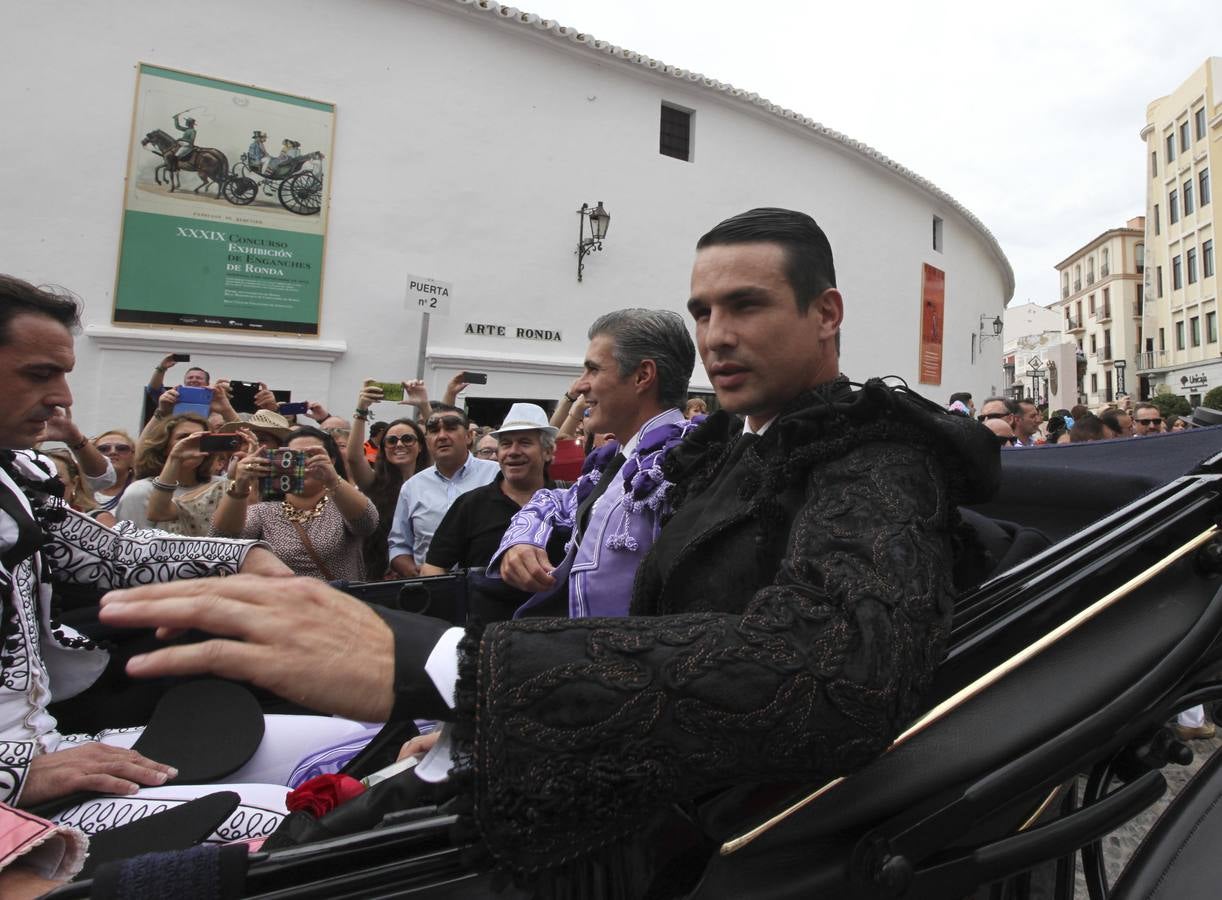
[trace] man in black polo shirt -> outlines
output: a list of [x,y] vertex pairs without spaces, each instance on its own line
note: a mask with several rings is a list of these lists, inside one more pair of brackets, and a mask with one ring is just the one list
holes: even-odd
[[546,477],[546,467],[553,457],[558,429],[550,425],[545,411],[535,404],[514,403],[500,429],[491,433],[498,443],[497,458],[502,471],[492,483],[459,496],[448,510],[431,542],[421,574],[426,576],[444,574],[454,568],[484,567],[496,551],[512,516],[540,489],[552,485]]

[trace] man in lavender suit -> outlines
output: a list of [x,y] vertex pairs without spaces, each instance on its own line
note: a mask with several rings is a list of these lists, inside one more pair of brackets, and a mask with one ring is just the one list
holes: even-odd
[[[685,421],[682,410],[695,360],[694,345],[682,318],[673,312],[635,308],[607,313],[591,325],[583,375],[574,390],[585,395],[588,410],[586,433],[610,433],[617,437],[589,457],[581,478],[570,489],[542,489],[514,516],[489,567],[489,573],[532,595],[515,615],[625,616],[637,567],[659,532],[670,484],[663,479],[659,461],[697,423]],[[563,542],[563,557],[557,565],[548,554],[549,542],[556,553]]]

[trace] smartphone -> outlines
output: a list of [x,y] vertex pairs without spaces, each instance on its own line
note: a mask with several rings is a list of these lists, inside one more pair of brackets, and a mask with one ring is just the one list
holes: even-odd
[[478,372],[463,372],[461,376],[461,381],[470,384],[487,384],[487,374]]
[[228,433],[206,433],[200,439],[199,446],[201,451],[208,452],[232,452],[238,449],[243,443],[239,435]]
[[178,398],[173,410],[173,415],[180,415],[186,413],[195,413],[206,418],[210,411],[213,392],[211,388],[200,387],[181,386],[177,388]]
[[304,490],[306,454],[303,450],[275,449],[265,451],[265,457],[271,465],[273,473],[260,479],[260,496],[263,501],[282,500],[287,493],[300,493]]
[[176,353],[171,356],[177,362],[191,362],[191,354]]
[[231,404],[236,412],[254,413],[256,409],[254,398],[259,389],[258,383],[233,380],[229,384],[231,395]]
[[273,390],[272,392],[275,399],[278,403],[286,404],[291,402],[291,390]]
[[280,414],[287,417],[291,416],[308,414],[309,408],[309,403],[304,401],[293,403],[291,402],[279,403],[278,410]]
[[405,394],[402,382],[376,382],[376,386],[380,387],[383,392],[383,401],[403,402]]

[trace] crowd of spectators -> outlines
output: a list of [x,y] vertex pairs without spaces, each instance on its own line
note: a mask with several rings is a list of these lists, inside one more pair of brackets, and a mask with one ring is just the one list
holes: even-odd
[[1213,420],[1197,423],[1191,416],[1163,415],[1158,406],[1147,402],[1134,403],[1128,395],[1119,395],[1116,401],[1093,409],[1081,403],[1069,409],[1058,409],[1046,417],[1047,410],[1031,400],[991,397],[985,400],[978,415],[970,393],[959,392],[951,395],[947,409],[953,413],[976,418],[994,433],[1003,449],[1019,449],[1049,445],[1129,438],[1184,430],[1188,428],[1216,424]]
[[[449,380],[441,401],[432,401],[420,379],[389,386],[368,378],[360,388],[350,420],[333,414],[317,401],[291,403],[289,393],[213,376],[207,369],[191,364],[177,381],[170,373],[190,357],[169,353],[157,363],[145,388],[145,421],[135,439],[124,428],[109,428],[91,439],[79,433],[67,414],[50,422],[42,449],[52,457],[67,488],[65,499],[74,508],[110,526],[121,520],[183,536],[215,536],[263,540],[297,575],[352,582],[434,574],[486,565],[513,514],[541,487],[564,488],[578,479],[588,454],[616,436],[586,432],[589,409],[574,380],[549,413],[537,404],[515,403],[502,423],[476,423],[458,405],[466,383],[461,372]],[[299,480],[287,491],[271,490],[274,452],[301,451]],[[683,410],[687,419],[709,412],[705,399],[692,397]],[[402,399],[387,400],[388,387],[402,388]]]
[[[46,445],[67,487],[66,499],[75,508],[107,524],[123,520],[181,535],[257,538],[268,542],[295,573],[330,580],[360,581],[407,577],[485,565],[511,515],[540,487],[564,487],[576,481],[588,454],[616,436],[586,432],[587,405],[575,382],[558,399],[551,414],[534,404],[515,404],[503,423],[474,423],[457,404],[466,384],[461,371],[448,381],[442,401],[432,401],[420,379],[401,382],[402,400],[387,400],[385,384],[368,378],[359,390],[350,420],[331,414],[319,401],[293,403],[264,384],[233,383],[194,365],[185,370],[180,384],[167,376],[183,358],[169,353],[156,365],[146,388],[148,417],[136,440],[123,428],[110,428],[89,440],[65,414],[49,422]],[[1083,405],[1047,412],[1032,401],[990,396],[977,407],[970,393],[951,394],[948,410],[983,422],[1006,450],[1150,435],[1193,427],[1192,417],[1165,417],[1153,403],[1133,403],[1128,396],[1094,410]],[[272,472],[269,452],[284,448],[304,451],[301,485],[288,493],[264,490]],[[708,401],[695,395],[682,406],[685,419],[708,414]],[[231,436],[231,445],[215,450],[216,437]],[[478,499],[456,503],[465,493],[478,491]],[[197,403],[202,389],[208,403]]]

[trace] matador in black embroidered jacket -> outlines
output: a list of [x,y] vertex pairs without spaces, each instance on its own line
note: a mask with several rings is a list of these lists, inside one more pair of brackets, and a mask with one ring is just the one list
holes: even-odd
[[668,460],[669,476],[685,489],[679,507],[639,571],[630,619],[524,620],[468,632],[460,682],[457,769],[469,778],[479,832],[500,863],[513,871],[543,877],[630,840],[659,810],[736,783],[822,779],[855,770],[877,756],[914,715],[946,646],[960,541],[957,505],[991,495],[1000,473],[996,443],[976,422],[929,409],[919,399],[872,381],[858,392],[840,380],[798,397],[758,440],[736,434],[740,424],[724,413],[714,415]]

